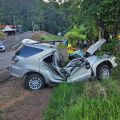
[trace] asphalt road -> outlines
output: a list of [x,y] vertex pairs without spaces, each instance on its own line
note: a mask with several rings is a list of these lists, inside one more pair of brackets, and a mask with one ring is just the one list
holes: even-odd
[[33,33],[31,32],[25,32],[25,33],[17,35],[12,36],[11,35],[9,39],[5,40],[3,41],[5,42],[3,42],[6,48],[6,52],[0,52],[0,81],[3,81],[10,77],[10,76],[7,69],[6,68],[10,65],[12,61],[12,57],[14,56],[15,51],[12,49],[19,44],[20,44],[23,39],[28,39],[32,37]]
[[14,51],[7,51],[9,52],[1,53],[0,54],[0,70],[7,68],[11,63],[12,61],[12,56],[14,56]]
[[6,51],[14,50],[13,49],[16,45],[20,44],[23,39],[28,39],[32,37],[33,33],[30,31],[26,32],[22,33],[24,34],[13,35],[15,36],[9,36],[8,38],[8,35],[6,40],[3,40],[3,42],[6,48]]

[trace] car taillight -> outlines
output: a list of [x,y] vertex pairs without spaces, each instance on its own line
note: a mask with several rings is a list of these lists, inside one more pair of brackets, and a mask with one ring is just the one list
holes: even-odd
[[17,59],[15,55],[12,59],[12,64],[13,64],[19,61],[18,57]]

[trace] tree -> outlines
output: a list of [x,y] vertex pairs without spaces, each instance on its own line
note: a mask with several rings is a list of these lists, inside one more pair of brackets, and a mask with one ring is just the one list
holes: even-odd
[[71,9],[72,13],[76,13],[77,14],[73,14],[72,17],[74,21],[74,24],[78,25],[81,24],[85,24],[88,31],[89,33],[90,31],[92,32],[88,34],[95,33],[92,31],[97,31],[97,34],[95,35],[99,34],[99,38],[102,37],[106,37],[108,40],[109,36],[109,32],[110,34],[111,32],[116,34],[120,28],[120,16],[119,18],[120,10],[120,1],[118,0],[75,0],[71,6]]

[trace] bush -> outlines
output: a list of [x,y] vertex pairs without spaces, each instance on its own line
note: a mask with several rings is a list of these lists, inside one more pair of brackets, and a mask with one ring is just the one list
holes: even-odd
[[56,46],[60,49],[63,49],[67,47],[63,44],[58,44],[58,46]]
[[67,32],[65,36],[67,36],[67,38],[68,38],[70,43],[72,43],[76,41],[77,40],[86,40],[85,30],[86,32],[86,30],[84,26],[82,25],[78,28],[74,26],[73,30],[72,28],[68,33]]
[[103,46],[102,51],[106,51],[105,52],[109,51],[113,53],[113,54],[117,52],[115,52],[116,45],[117,45],[119,41],[116,39],[112,39],[108,41],[108,43]]
[[[104,44],[100,50],[101,51],[96,51],[96,55],[100,56],[104,54],[105,52],[109,52],[113,54],[114,56],[118,56],[117,55],[119,52],[118,45],[119,41],[116,39],[112,39],[110,40],[106,43]],[[120,54],[119,53],[119,55],[120,55]]]
[[66,36],[67,36],[70,42],[71,43],[72,43],[77,40],[80,39],[80,35],[76,32],[75,31],[72,31],[68,32]]
[[116,61],[118,65],[112,72],[113,78],[116,79],[120,79],[119,70],[120,72],[120,41],[116,42],[118,43],[111,49],[114,49],[113,54],[114,55],[116,56]]

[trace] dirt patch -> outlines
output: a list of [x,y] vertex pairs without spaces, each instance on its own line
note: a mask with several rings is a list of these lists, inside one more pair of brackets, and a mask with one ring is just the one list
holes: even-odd
[[16,103],[21,101],[27,97],[31,95],[30,92],[27,92],[23,91],[21,95],[17,97],[17,95],[14,99],[14,97],[8,100],[7,102],[3,103],[0,104],[0,110],[3,110],[10,107]]
[[43,111],[47,105],[50,94],[51,96],[52,89],[48,87],[38,91],[30,91],[25,89],[23,85],[23,81],[22,83],[20,79],[19,81],[18,79],[12,77],[7,81],[1,84],[0,85],[0,120],[42,120]]

